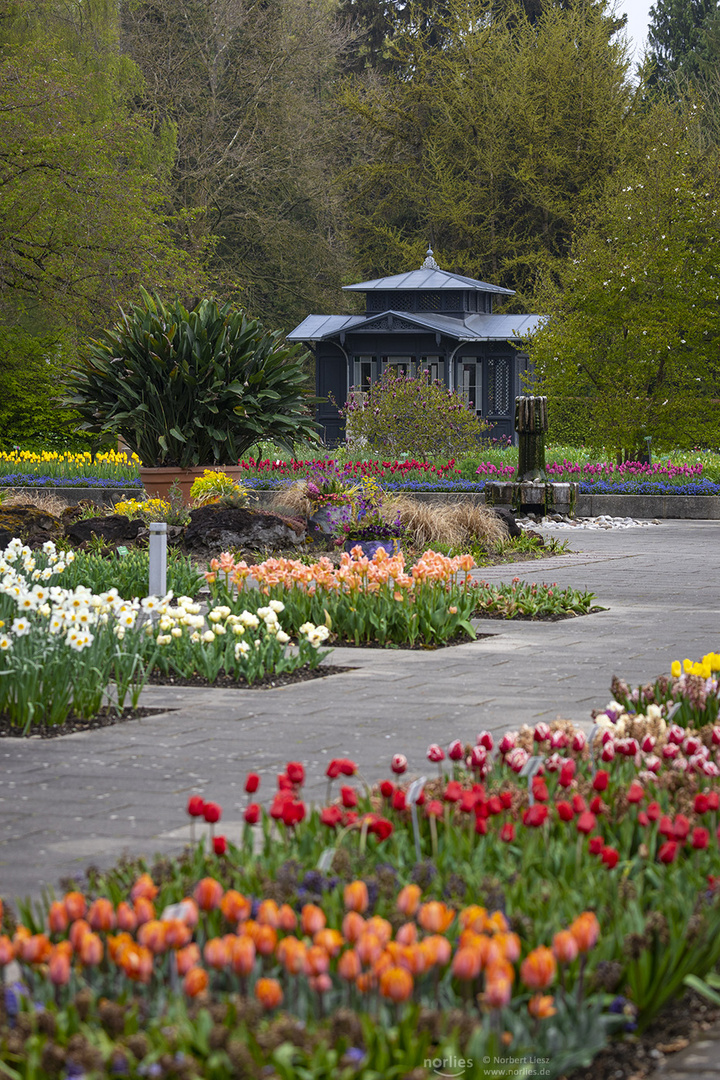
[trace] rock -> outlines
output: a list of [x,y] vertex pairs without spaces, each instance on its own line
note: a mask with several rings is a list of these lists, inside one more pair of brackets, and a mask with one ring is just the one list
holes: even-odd
[[270,550],[295,546],[304,540],[306,532],[304,522],[267,511],[238,508],[221,509],[213,506],[207,506],[191,511],[191,524],[186,528],[184,541],[186,549],[195,553],[216,555],[223,551],[252,550]]
[[539,546],[544,546],[544,538],[541,534],[537,532],[532,529],[526,529],[523,534],[528,538],[536,540],[540,542]]
[[131,519],[123,515],[113,514],[105,516],[76,521],[66,526],[65,533],[69,540],[75,545],[87,543],[93,536],[103,539],[108,547],[136,540],[144,524],[141,519]]
[[0,508],[0,549],[4,549],[16,536],[31,547],[39,547],[49,540],[55,540],[62,534],[63,528],[62,520],[54,515],[40,509],[32,504],[19,504],[4,509]]
[[511,509],[506,506],[495,506],[491,508],[497,517],[498,516],[506,526],[510,537],[513,538],[521,536],[523,531],[517,523],[514,515]]

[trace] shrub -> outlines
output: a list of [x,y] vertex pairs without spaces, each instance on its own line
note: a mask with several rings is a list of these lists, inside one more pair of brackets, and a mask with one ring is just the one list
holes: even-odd
[[143,305],[135,306],[116,326],[91,344],[89,358],[69,375],[70,402],[81,416],[85,430],[118,434],[147,467],[160,466],[191,468],[207,464],[233,464],[260,439],[271,438],[290,451],[298,440],[317,438],[317,427],[308,414],[305,394],[309,378],[303,370],[303,356],[298,346],[283,346],[279,332],[271,333],[229,303],[221,307],[212,299],[202,300],[190,311],[177,301],[167,306],[143,290]]
[[414,378],[388,369],[384,372],[380,380],[361,393],[357,389],[351,393],[341,415],[345,418],[348,441],[351,445],[360,441],[375,450],[398,453],[411,448],[416,456],[464,453],[477,449],[486,426],[458,394],[446,389],[439,381],[430,381],[424,372]]

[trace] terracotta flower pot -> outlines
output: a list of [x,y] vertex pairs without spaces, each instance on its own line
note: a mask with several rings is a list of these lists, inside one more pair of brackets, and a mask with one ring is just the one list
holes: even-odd
[[202,477],[207,469],[223,472],[233,480],[241,481],[246,474],[246,470],[239,466],[224,466],[207,465],[189,469],[168,467],[154,468],[139,468],[140,476],[148,496],[167,499],[173,483],[178,483],[185,504],[190,501],[190,490],[195,480]]

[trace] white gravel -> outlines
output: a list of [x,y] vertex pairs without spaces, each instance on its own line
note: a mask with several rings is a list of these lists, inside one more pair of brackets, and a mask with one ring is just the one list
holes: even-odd
[[516,518],[517,524],[526,529],[554,531],[569,530],[606,530],[635,528],[661,524],[659,519],[645,520],[636,519],[629,517],[614,517],[603,515],[597,517],[573,518],[557,514],[553,514],[542,518],[525,516]]

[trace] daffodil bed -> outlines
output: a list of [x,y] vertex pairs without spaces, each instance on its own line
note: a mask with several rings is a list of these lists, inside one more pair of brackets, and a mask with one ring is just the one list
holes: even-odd
[[[153,868],[129,861],[56,900],[21,908],[20,926],[6,909],[0,939],[0,965],[17,964],[0,1016],[0,1059],[9,1078],[92,1076],[348,1078],[431,1076],[434,1060],[464,1060],[467,1077],[512,1076],[530,1059],[537,1075],[555,1078],[591,1061],[609,1039],[635,1038],[687,984],[712,995],[707,983],[720,955],[718,655],[712,653],[636,690],[616,678],[611,705],[596,713],[589,737],[566,720],[507,733],[497,744],[490,733],[427,748],[427,764],[393,756],[387,778],[370,787],[348,758],[329,762],[325,805],[313,809],[303,800],[304,765],[289,761],[265,810],[260,804],[261,776],[246,776],[245,834],[238,848],[221,835],[222,808],[193,794],[186,811],[203,833],[180,860],[161,859]],[[411,767],[427,775],[409,780]]]

